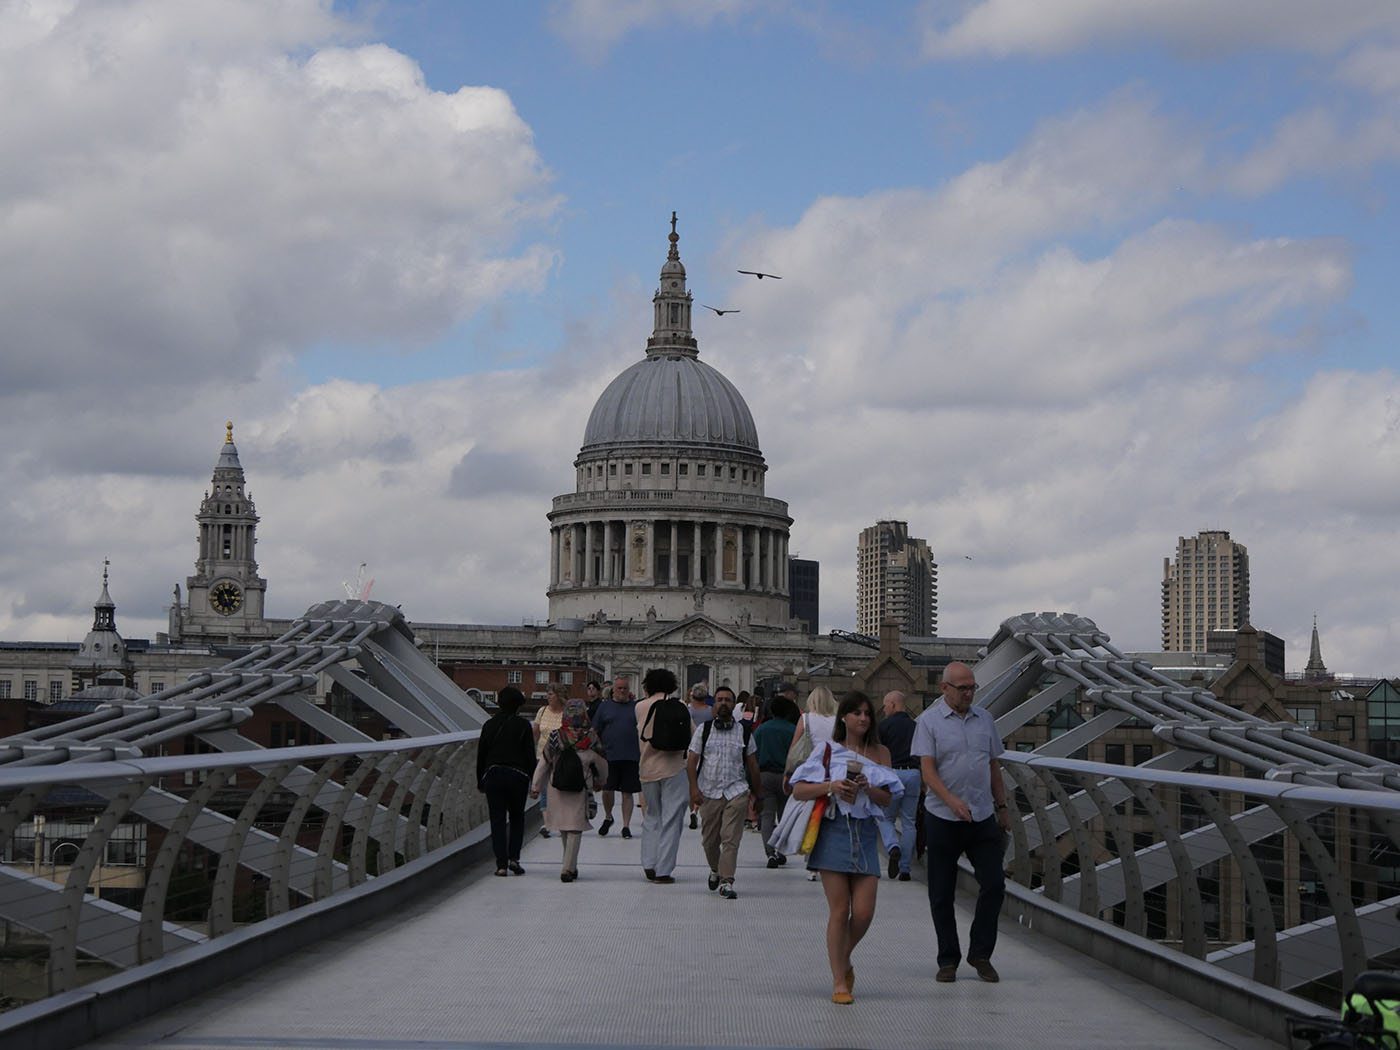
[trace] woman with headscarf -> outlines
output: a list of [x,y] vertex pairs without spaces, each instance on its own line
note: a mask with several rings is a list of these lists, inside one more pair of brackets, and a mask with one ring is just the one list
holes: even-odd
[[[607,763],[600,754],[601,747],[588,719],[586,705],[582,700],[572,699],[566,703],[560,727],[549,734],[535,769],[530,795],[536,799],[546,788],[548,801],[545,817],[547,828],[560,834],[563,846],[561,882],[573,882],[578,876],[578,858],[582,832],[591,828],[587,815],[587,785],[591,783],[596,788],[607,776]],[[576,789],[569,782],[575,773],[578,777]]]

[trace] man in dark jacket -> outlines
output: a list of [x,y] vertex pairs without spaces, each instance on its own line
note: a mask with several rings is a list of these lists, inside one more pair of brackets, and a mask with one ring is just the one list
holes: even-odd
[[768,716],[753,733],[759,774],[760,811],[759,822],[760,832],[768,857],[767,868],[776,868],[786,863],[786,856],[767,843],[786,801],[783,784],[785,762],[801,713],[795,702],[780,693],[769,701]]
[[498,710],[483,724],[477,748],[477,784],[486,797],[490,819],[492,844],[497,864],[495,875],[525,874],[519,861],[523,840],[525,803],[535,765],[535,747],[531,724],[518,714],[525,698],[517,687],[507,686],[499,692],[497,699]]

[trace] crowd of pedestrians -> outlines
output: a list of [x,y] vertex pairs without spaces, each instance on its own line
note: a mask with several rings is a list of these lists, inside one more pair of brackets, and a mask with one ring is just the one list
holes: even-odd
[[[802,711],[793,686],[783,683],[767,701],[720,686],[711,697],[702,683],[682,697],[672,671],[648,670],[635,700],[626,676],[607,686],[589,682],[587,700],[566,698],[563,686],[552,686],[532,723],[519,714],[525,698],[514,686],[498,693],[498,709],[483,726],[477,757],[477,781],[487,800],[497,876],[524,875],[520,861],[526,796],[540,799],[544,835],[562,838],[561,882],[577,880],[582,833],[590,829],[591,793],[601,793],[600,836],[608,835],[620,816],[622,837],[631,839],[634,805],[640,802],[641,864],[647,881],[672,885],[684,827],[698,828],[708,869],[707,889],[728,900],[738,900],[737,859],[747,825],[757,826],[770,869],[785,866],[793,849],[805,854],[810,879],[820,881],[828,907],[826,943],[835,1004],[854,1002],[853,952],[871,927],[882,873],[892,880],[911,881],[911,863],[921,843],[927,855],[929,907],[937,942],[936,982],[952,983],[963,960],[987,983],[1000,980],[991,962],[1004,890],[1003,853],[1010,818],[997,759],[1003,749],[992,716],[973,704],[976,682],[971,667],[953,662],[944,671],[940,697],[915,719],[900,692],[886,693],[879,707],[858,690],[838,698],[823,686],[812,689]],[[965,958],[953,911],[958,859],[966,855],[980,886]],[[807,823],[805,803],[820,815]]]

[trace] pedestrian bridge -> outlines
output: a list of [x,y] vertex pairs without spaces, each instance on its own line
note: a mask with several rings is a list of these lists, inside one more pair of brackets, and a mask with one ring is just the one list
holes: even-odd
[[[220,1047],[937,1046],[1276,1046],[1285,1012],[1312,1009],[1299,994],[1327,1002],[1360,969],[1385,965],[1400,946],[1396,886],[1400,769],[1312,738],[1304,729],[1252,719],[1117,652],[1093,623],[1077,616],[1018,616],[1005,622],[978,666],[979,696],[1005,735],[1071,696],[1091,717],[1032,753],[1005,755],[1013,814],[998,985],[984,985],[966,968],[955,985],[933,984],[932,931],[922,884],[883,882],[874,928],[856,953],[856,1005],[832,1006],[824,949],[825,900],[795,865],[769,872],[756,836],[745,836],[736,902],[706,892],[697,834],[690,831],[676,886],[654,886],[641,879],[638,841],[586,836],[579,883],[558,883],[557,841],[531,840],[524,878],[490,878],[482,802],[472,786],[479,710],[416,649],[399,613],[375,602],[316,606],[283,637],[169,691],[0,742],[0,916],[3,928],[3,1046]],[[324,673],[410,735],[377,743],[300,695]],[[1126,723],[1173,745],[1148,765],[1129,768],[1068,759],[1097,734]],[[261,703],[276,704],[331,740],[324,746],[262,750],[233,731]],[[192,739],[219,753],[150,757],[173,739]],[[1223,759],[1248,774],[1230,778],[1205,771]]]

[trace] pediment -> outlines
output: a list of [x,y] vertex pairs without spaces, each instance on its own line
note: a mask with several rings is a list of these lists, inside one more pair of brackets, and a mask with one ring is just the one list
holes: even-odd
[[642,640],[644,644],[662,645],[713,646],[754,648],[754,643],[730,625],[723,624],[702,613],[696,613],[682,620],[661,626]]
[[1211,685],[1211,690],[1228,701],[1233,693],[1242,691],[1251,680],[1276,699],[1281,699],[1285,691],[1285,683],[1262,666],[1251,661],[1236,661]]

